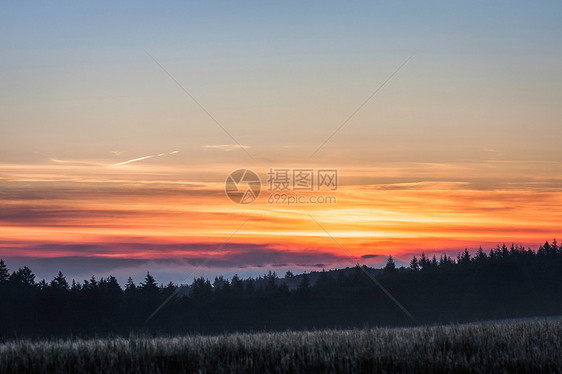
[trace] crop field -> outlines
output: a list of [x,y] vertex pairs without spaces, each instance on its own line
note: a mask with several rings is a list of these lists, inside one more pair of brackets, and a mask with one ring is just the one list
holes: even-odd
[[23,340],[13,341],[0,345],[0,373],[192,373],[234,373],[257,372],[277,373],[302,372],[310,373],[417,372],[459,372],[472,373],[495,372],[562,372],[562,322],[546,320],[404,328],[387,328],[348,330],[326,330],[322,331],[234,334],[210,336],[148,337],[112,338],[81,340],[33,341]]

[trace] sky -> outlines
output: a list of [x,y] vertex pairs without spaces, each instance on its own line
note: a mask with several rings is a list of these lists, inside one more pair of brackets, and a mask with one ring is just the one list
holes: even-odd
[[[131,275],[138,282],[150,270],[160,282],[184,283],[196,276],[234,275],[251,276],[268,272],[307,271],[365,264],[380,267],[390,254],[402,265],[419,253],[456,255],[459,251],[512,242],[534,247],[559,235],[562,210],[562,3],[545,1],[367,2],[310,1],[234,2],[57,2],[39,3],[2,1],[0,15],[0,255],[12,270],[27,264],[41,278],[51,279],[59,270],[77,280],[114,274],[122,281]],[[298,193],[336,199],[328,203],[272,204],[268,175],[269,170],[337,170],[337,189]],[[252,204],[236,204],[225,195],[225,182],[230,172],[240,169],[253,170],[261,179],[261,194]]]

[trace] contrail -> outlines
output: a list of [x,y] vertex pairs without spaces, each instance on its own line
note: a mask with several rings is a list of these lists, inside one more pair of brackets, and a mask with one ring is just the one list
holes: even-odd
[[[122,162],[111,165],[111,167],[124,165],[126,164],[152,158],[157,157],[161,157],[166,155],[166,153],[159,153],[161,154],[154,155],[150,155],[138,158],[137,158]],[[178,151],[173,151],[168,154],[170,155],[175,154],[180,152]]]
[[147,159],[155,157],[158,157],[155,155],[148,155],[150,156],[146,156],[134,159],[129,160],[124,162],[118,163],[111,165],[113,168],[113,166],[117,166],[124,165],[130,163]]

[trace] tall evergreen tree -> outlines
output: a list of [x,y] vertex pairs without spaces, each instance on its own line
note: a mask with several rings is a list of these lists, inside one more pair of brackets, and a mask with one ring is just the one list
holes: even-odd
[[158,286],[154,278],[148,271],[144,281],[144,282],[141,283],[140,288],[143,290],[149,290],[158,289]]
[[82,288],[80,283],[75,281],[74,278],[71,283],[71,284],[70,288],[71,292],[76,293],[80,292]]
[[146,305],[152,308],[159,303],[160,290],[154,277],[148,272],[144,280],[139,286],[140,294]]
[[426,257],[424,252],[423,251],[419,261],[419,265],[421,269],[422,270],[426,270],[429,268],[430,264],[430,260]]
[[391,255],[389,257],[386,264],[384,268],[384,272],[388,274],[391,273],[395,272],[396,268],[394,260]]
[[418,271],[419,269],[419,264],[417,259],[415,255],[411,261],[409,266],[410,270],[414,271]]
[[110,275],[104,282],[103,291],[114,296],[121,294],[123,292],[117,280],[114,276]]
[[433,255],[432,258],[431,263],[431,267],[435,269],[436,267],[437,269],[438,263],[437,259],[435,255]]
[[98,282],[95,277],[93,274],[89,281],[88,280],[84,280],[84,284],[83,288],[85,289],[94,290],[98,288]]
[[271,292],[275,291],[277,287],[276,284],[277,276],[275,272],[270,271],[263,277],[266,281],[266,283],[265,288],[266,292]]
[[125,292],[128,293],[132,293],[136,290],[136,286],[131,277],[129,275],[127,282],[125,286]]
[[18,284],[20,284],[26,286],[34,286],[35,284],[35,276],[31,270],[27,266],[23,266],[25,267],[19,269],[11,274],[10,279],[11,280]]
[[0,284],[8,281],[10,276],[9,271],[6,265],[3,260],[0,259]]
[[231,286],[232,290],[236,293],[241,293],[243,290],[243,283],[242,281],[236,273],[232,278],[231,282]]
[[[465,248],[463,254],[458,256],[459,262],[459,264],[467,265],[468,264],[471,262],[471,257],[469,252],[468,249]],[[506,246],[506,250],[507,252],[507,248]]]
[[486,262],[487,260],[487,256],[486,254],[483,250],[481,245],[477,251],[475,258],[474,258],[477,263],[482,264]]
[[59,271],[58,275],[55,277],[53,279],[50,283],[50,287],[54,289],[61,290],[68,290],[69,286],[67,281],[65,277],[61,271]]
[[178,288],[174,283],[170,281],[166,286],[162,288],[162,293],[165,298],[166,298],[174,294]]

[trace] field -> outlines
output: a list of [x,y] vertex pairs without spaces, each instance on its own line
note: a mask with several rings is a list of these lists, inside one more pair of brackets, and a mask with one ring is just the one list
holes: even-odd
[[405,328],[386,328],[355,330],[328,330],[324,331],[235,334],[211,336],[151,337],[109,338],[85,340],[33,341],[24,340],[8,342],[0,346],[0,373],[179,373],[197,372],[204,373],[234,373],[257,372],[281,373],[294,372],[318,373],[405,372],[464,372],[469,373],[500,372],[562,372],[562,322],[547,320]]

